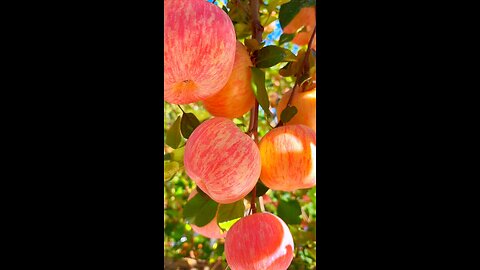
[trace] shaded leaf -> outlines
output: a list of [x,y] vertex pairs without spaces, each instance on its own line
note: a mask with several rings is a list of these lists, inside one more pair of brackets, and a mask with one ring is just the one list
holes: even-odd
[[[294,106],[288,106],[282,111],[281,116],[281,120],[283,123],[287,123],[288,122],[295,116],[298,111],[296,107]],[[295,94],[294,92],[293,94]]]
[[200,124],[200,122],[193,113],[185,113],[182,115],[181,122],[181,131],[184,138],[188,139],[191,134],[196,127]]
[[223,12],[224,10],[226,14],[228,14],[228,10],[226,6],[224,4],[222,7]]
[[301,217],[300,219],[301,212],[301,208],[299,202],[296,200],[280,200],[277,211],[278,216],[284,221],[288,224],[300,224],[301,222]]
[[279,41],[279,45],[283,44],[284,43],[289,42],[293,40],[295,36],[295,33],[291,34],[285,34],[285,33],[281,35]]
[[218,203],[214,201],[210,198],[203,195],[199,193],[195,195],[192,199],[187,202],[183,209],[183,215],[186,220],[191,224],[198,225],[196,226],[202,227],[206,225],[213,220],[215,216],[217,211]]
[[[259,180],[257,183],[255,187],[256,189],[256,197],[259,197],[264,195],[270,189],[267,187]],[[249,194],[248,193],[246,197],[249,201],[250,200],[252,195],[253,189],[252,190]]]
[[165,160],[164,163],[164,181],[168,181],[172,179],[175,174],[177,173],[180,168],[180,164],[178,162],[169,160]]
[[265,86],[265,73],[260,69],[255,67],[251,67],[252,77],[251,85],[257,100],[267,116],[271,115],[269,108],[269,101],[267,92]]
[[279,74],[285,77],[294,76],[299,73],[301,66],[302,68],[305,52],[306,51],[302,50],[298,52],[296,57],[296,61],[293,61],[280,69]]
[[244,216],[245,208],[245,206],[243,202],[243,199],[242,199],[238,201],[230,204],[220,204],[218,209],[217,222],[220,228],[225,231],[229,229],[236,221]]
[[175,149],[180,145],[182,138],[182,136],[180,132],[180,126],[181,116],[178,116],[177,118],[166,134],[166,144],[171,147]]

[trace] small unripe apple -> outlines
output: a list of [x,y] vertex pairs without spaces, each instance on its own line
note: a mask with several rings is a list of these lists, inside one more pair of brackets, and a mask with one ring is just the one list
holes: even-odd
[[[316,88],[304,92],[300,92],[300,88],[297,88],[295,91],[290,104],[297,108],[297,113],[285,124],[288,125],[302,124],[311,128],[316,132]],[[284,94],[279,103],[277,107],[277,113],[279,117],[284,109],[285,109],[292,92],[292,90],[290,90]]]
[[284,221],[270,213],[257,213],[242,218],[233,225],[227,233],[225,241],[225,253],[227,262],[232,270],[286,270],[293,260],[294,242],[290,231]]
[[[217,213],[211,222],[204,226],[200,227],[193,224],[189,224],[195,232],[209,238],[224,238],[226,234],[227,233],[223,233],[217,223],[217,219],[218,211],[217,209]],[[193,190],[189,196],[188,199],[189,200],[194,197],[197,193],[197,191]]]
[[316,132],[304,125],[287,125],[273,129],[262,138],[259,145],[262,167],[260,178],[265,185],[272,190],[291,191],[299,189],[310,188],[316,185]]
[[206,110],[215,116],[220,116],[230,118],[235,118],[243,116],[246,113],[255,105],[255,97],[251,85],[251,72],[250,68],[252,65],[249,54],[245,46],[237,40],[237,42],[234,65],[233,70],[227,83],[219,92],[203,101]]
[[259,149],[252,139],[241,131],[230,119],[221,117],[215,117],[200,124],[193,132],[187,141],[185,148],[184,159],[184,166],[187,174],[197,185],[202,190],[211,198],[217,202],[223,204],[227,204],[235,202],[243,198],[252,190],[259,178],[261,167]]
[[236,35],[233,24],[228,15],[220,8],[204,0],[173,0],[164,2],[164,101],[175,104],[185,104],[200,101],[218,92],[226,83],[232,71],[235,54]]

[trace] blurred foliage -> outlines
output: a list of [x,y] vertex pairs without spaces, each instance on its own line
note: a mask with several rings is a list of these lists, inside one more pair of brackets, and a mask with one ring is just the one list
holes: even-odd
[[[210,269],[225,269],[227,265],[224,253],[224,239],[211,239],[195,233],[185,219],[183,211],[189,195],[196,187],[194,182],[188,177],[183,168],[183,153],[186,140],[182,133],[191,133],[190,126],[196,126],[198,122],[190,116],[182,122],[182,110],[186,113],[191,113],[200,123],[212,117],[199,102],[179,106],[164,102],[164,163],[164,257],[169,259],[178,260],[184,258],[192,258],[209,265]],[[263,187],[262,194],[267,190],[258,202],[257,211],[269,212],[281,217],[288,225],[293,236],[295,248],[293,261],[288,269],[316,269],[316,187],[290,192],[274,191]],[[280,117],[276,115],[276,106],[283,94],[292,88],[295,82],[295,77],[288,73],[280,75],[279,71],[289,63],[289,71],[295,62],[279,62],[275,59],[273,67],[262,68],[265,78],[265,89],[268,95],[269,111],[266,115],[260,105],[258,127],[260,139],[275,126]],[[238,40],[245,44],[247,38],[247,46],[259,51],[264,45],[251,43],[251,30],[248,21],[250,17],[246,12],[246,0],[232,0],[227,2],[223,1],[216,1],[216,5],[227,11],[234,22]],[[260,7],[260,20],[265,29],[263,37],[267,44],[273,44],[287,49],[291,53],[294,45],[279,36],[273,41],[268,34],[278,28],[280,5],[289,3],[289,0],[264,0]],[[242,117],[233,120],[242,131],[247,132],[249,121],[250,111]],[[292,57],[303,58],[307,46],[302,46],[299,53]],[[278,26],[272,26],[276,21]],[[291,58],[293,54],[287,54]]]

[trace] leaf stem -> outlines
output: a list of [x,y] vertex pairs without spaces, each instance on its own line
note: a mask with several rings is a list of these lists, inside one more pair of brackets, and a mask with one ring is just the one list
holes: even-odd
[[183,113],[185,113],[181,106],[179,105],[177,105]]

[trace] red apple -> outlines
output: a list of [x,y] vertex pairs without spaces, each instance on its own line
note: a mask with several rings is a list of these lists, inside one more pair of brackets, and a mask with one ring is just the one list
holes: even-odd
[[284,221],[272,214],[268,213],[257,213],[252,215],[242,218],[233,225],[227,233],[225,241],[225,253],[227,262],[232,270],[286,270],[293,259],[294,244],[292,235]]
[[185,148],[184,159],[184,165],[186,172],[191,179],[194,180],[198,187],[214,200],[219,203],[225,204],[232,203],[241,199],[247,195],[254,187],[259,177],[261,168],[260,159],[260,154],[257,146],[252,139],[241,131],[230,119],[221,117],[216,117],[200,124],[193,132],[187,141]]
[[218,92],[226,83],[232,71],[235,55],[236,37],[233,23],[225,12],[215,5],[204,0],[173,0],[164,2],[164,101],[175,104],[185,104],[200,101]]

